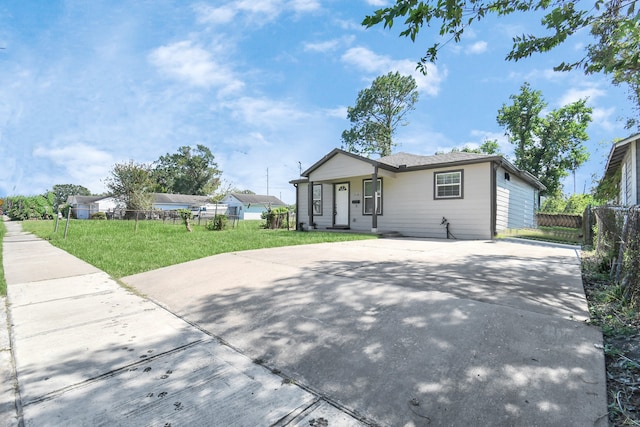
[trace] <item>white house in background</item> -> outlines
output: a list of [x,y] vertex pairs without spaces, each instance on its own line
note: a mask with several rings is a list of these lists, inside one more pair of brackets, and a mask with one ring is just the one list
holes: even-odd
[[639,133],[613,144],[606,164],[604,177],[607,178],[615,176],[619,173],[619,190],[618,200],[614,200],[615,203],[624,206],[631,206],[640,204],[640,133]]
[[221,203],[228,205],[228,215],[237,217],[244,220],[251,220],[260,219],[263,212],[279,207],[284,207],[287,205],[275,196],[238,193],[230,193],[221,200]]
[[100,212],[105,212],[112,211],[120,207],[120,205],[118,201],[112,197],[108,196],[85,196],[73,195],[68,197],[67,203],[71,208],[71,212],[74,217],[78,219],[89,219],[93,213]]
[[539,193],[546,188],[537,178],[517,168],[501,156],[457,152],[428,156],[400,153],[374,160],[338,149],[334,149],[304,172],[301,179],[290,181],[296,188],[296,200],[298,219],[298,229],[347,229],[364,232],[396,233],[406,236],[435,238],[490,239],[500,230],[536,227],[535,214],[539,206]]
[[[208,215],[211,212],[221,214],[227,214],[227,206],[220,204],[210,204],[210,196],[184,195],[180,194],[152,193],[152,210],[161,210],[166,211],[182,209],[187,209],[200,212],[205,209]],[[71,206],[73,216],[79,219],[89,219],[94,212],[103,212],[107,213],[119,210],[124,209],[124,205],[118,202],[115,198],[108,196],[69,196],[67,203]]]

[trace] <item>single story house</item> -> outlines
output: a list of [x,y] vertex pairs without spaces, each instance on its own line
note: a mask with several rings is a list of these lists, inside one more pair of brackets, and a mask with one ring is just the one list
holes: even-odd
[[[157,193],[152,193],[152,210],[161,210],[166,211],[182,209],[199,210],[203,207],[214,208],[219,207],[220,213],[225,214],[227,206],[211,204],[209,196],[186,195],[179,194]],[[69,196],[67,203],[71,206],[73,215],[79,219],[89,219],[94,212],[112,212],[124,209],[124,206],[111,196]]]
[[261,219],[262,213],[274,208],[287,206],[286,204],[276,197],[268,195],[247,194],[241,193],[230,193],[221,200],[221,203],[228,204],[228,212],[229,216],[233,216],[243,220],[250,220]]
[[400,153],[374,160],[338,149],[334,149],[291,182],[296,188],[296,200],[298,219],[298,229],[347,229],[364,232],[395,233],[406,236],[433,238],[490,239],[500,230],[536,227],[536,212],[539,207],[540,192],[546,188],[537,178],[517,168],[501,156],[459,152],[425,156]]
[[619,190],[618,199],[611,201],[622,206],[629,206],[638,205],[640,201],[640,133],[639,133],[613,144],[606,164],[604,178],[614,177],[618,180]]
[[103,212],[112,211],[120,206],[119,202],[114,198],[110,196],[88,196],[72,195],[67,198],[67,203],[71,208],[71,212],[72,216],[78,219],[89,219],[91,215],[97,212]]

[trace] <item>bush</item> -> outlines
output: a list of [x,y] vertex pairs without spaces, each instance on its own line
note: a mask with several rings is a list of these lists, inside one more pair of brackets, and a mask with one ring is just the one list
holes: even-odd
[[212,219],[208,221],[207,222],[205,226],[208,230],[214,231],[218,231],[223,230],[227,228],[228,220],[227,216],[222,214],[218,214]]
[[264,228],[271,229],[288,228],[288,216],[287,218],[288,209],[285,207],[278,207],[262,213],[261,217],[265,220]]
[[91,214],[90,219],[95,220],[106,220],[107,218],[106,213],[104,212],[96,212]]

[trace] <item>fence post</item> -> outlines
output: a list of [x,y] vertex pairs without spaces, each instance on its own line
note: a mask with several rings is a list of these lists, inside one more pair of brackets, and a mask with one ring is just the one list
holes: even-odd
[[71,209],[68,210],[68,211],[66,224],[64,234],[64,240],[66,240],[68,233],[69,226],[71,213]]

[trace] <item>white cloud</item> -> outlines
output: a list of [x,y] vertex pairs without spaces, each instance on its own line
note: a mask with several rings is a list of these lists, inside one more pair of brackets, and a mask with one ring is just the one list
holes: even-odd
[[340,39],[333,39],[322,42],[311,43],[311,42],[304,43],[304,51],[325,52],[332,51],[336,49],[340,44]]
[[594,125],[602,127],[605,130],[609,132],[614,132],[617,128],[615,116],[616,110],[614,106],[609,108],[593,108],[592,117],[592,122]]
[[167,75],[194,86],[209,88],[216,87],[223,89],[228,92],[243,88],[243,82],[236,78],[232,70],[225,65],[216,62],[208,51],[187,40],[159,47],[149,54],[149,61]]
[[345,106],[341,106],[331,109],[325,109],[325,114],[329,117],[337,118],[346,120],[347,114],[347,107]]
[[370,5],[378,7],[382,7],[387,5],[387,1],[385,0],[366,0],[366,3]]
[[320,9],[321,7],[319,0],[291,0],[289,4],[295,12],[312,12]]
[[372,74],[374,78],[380,75],[390,72],[397,71],[404,75],[412,75],[416,81],[419,90],[432,96],[436,96],[440,90],[440,85],[446,76],[446,71],[441,73],[437,67],[433,64],[427,64],[427,76],[416,70],[416,64],[414,60],[396,60],[387,56],[379,55],[369,49],[362,47],[354,47],[346,51],[341,58],[343,62],[361,69],[367,73]]
[[198,4],[194,6],[194,10],[197,14],[197,20],[201,23],[220,24],[224,24],[232,22],[236,15],[237,10],[230,5],[226,5],[219,7],[214,7],[203,4]]
[[487,50],[488,44],[487,42],[483,41],[477,41],[465,49],[465,52],[469,54],[479,54],[483,53]]
[[342,37],[315,43],[310,42],[306,42],[302,45],[305,51],[316,52],[322,52],[322,53],[336,50],[340,47],[344,45],[350,45],[355,40],[355,36],[346,36]]
[[229,110],[234,118],[238,119],[251,126],[260,127],[265,127],[271,129],[276,129],[302,119],[309,117],[309,114],[303,111],[296,106],[287,102],[264,98],[241,97],[231,102],[227,102],[223,106]]
[[107,177],[110,169],[114,163],[113,157],[108,153],[83,143],[72,143],[67,145],[50,147],[44,146],[36,146],[33,151],[33,156],[47,159],[54,164],[66,172],[66,176],[62,177],[48,177],[56,183],[61,182],[71,179],[74,183],[80,183],[95,192],[99,192],[103,190],[102,180]]
[[598,97],[606,95],[606,92],[603,90],[595,87],[579,88],[571,88],[562,96],[558,102],[558,104],[562,106],[578,101],[578,100],[588,98],[589,101],[592,102]]

